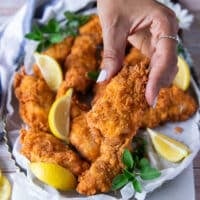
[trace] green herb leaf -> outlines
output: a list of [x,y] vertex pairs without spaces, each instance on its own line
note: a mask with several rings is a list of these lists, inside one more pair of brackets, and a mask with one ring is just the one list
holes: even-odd
[[150,167],[150,163],[149,162],[146,158],[142,158],[139,162],[139,165],[141,169],[143,169],[149,167]]
[[120,174],[118,175],[113,179],[112,184],[112,190],[118,190],[119,189],[128,183],[128,179],[124,174]]
[[49,40],[52,44],[61,42],[63,40],[63,36],[59,33],[56,33],[49,35]]
[[29,33],[25,35],[25,38],[32,40],[39,41],[41,40],[41,37],[34,33]]
[[29,39],[37,41],[39,41],[43,39],[43,37],[42,33],[37,25],[34,25],[33,28],[32,32],[29,33],[24,36],[28,39]]
[[87,77],[91,79],[92,80],[96,81],[99,75],[100,71],[92,71],[87,73]]
[[155,168],[149,167],[148,169],[147,167],[142,170],[141,171],[140,177],[144,180],[151,180],[157,178],[161,175],[161,172]]
[[134,188],[136,192],[137,192],[141,193],[142,191],[142,186],[140,182],[135,178],[132,182]]
[[70,27],[66,27],[66,29],[64,31],[66,36],[77,36],[78,34],[78,30],[74,28]]
[[71,21],[69,21],[67,22],[67,26],[71,28],[78,28],[80,25],[79,21],[75,20]]
[[125,149],[122,156],[122,161],[124,164],[126,166],[130,169],[132,169],[134,164],[134,161],[132,155],[128,149]]
[[125,170],[124,168],[123,173],[128,179],[129,180],[133,180],[135,178],[135,174],[132,172],[131,172],[126,169]]
[[44,33],[55,33],[60,31],[60,27],[59,22],[54,19],[50,19],[47,24],[46,24],[42,26],[41,27],[41,31]]
[[37,47],[36,51],[39,52],[43,51],[45,49],[51,45],[50,41],[46,40],[42,40],[44,41],[41,41]]
[[[65,14],[67,21],[65,19],[64,23],[63,21],[60,22],[55,19],[54,18],[49,20],[47,24],[38,26],[39,25],[34,25],[31,32],[25,35],[26,38],[32,40],[38,41],[37,51],[41,52],[52,44],[58,43],[62,41],[65,37],[72,36],[77,36],[80,25],[81,26],[87,22],[89,20],[90,16],[77,14],[69,12],[66,12]],[[61,26],[66,23],[66,26]]]
[[88,15],[84,15],[76,14],[68,11],[64,13],[65,16],[68,21],[76,21],[79,23],[79,27],[80,26],[86,23],[90,18],[90,16]]

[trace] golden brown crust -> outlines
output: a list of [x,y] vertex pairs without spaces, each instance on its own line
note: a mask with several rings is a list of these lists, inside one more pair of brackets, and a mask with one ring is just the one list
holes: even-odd
[[63,142],[56,138],[54,136],[47,132],[38,131],[36,132],[32,130],[26,130],[22,129],[20,132],[20,136],[22,148],[21,149],[21,153],[25,156],[32,162],[46,162],[55,163],[68,169],[75,175],[77,176],[87,169],[89,165],[84,161],[73,151],[66,145]]
[[72,44],[73,46],[74,38],[72,37],[68,37],[66,38],[62,41],[59,43],[55,44],[51,46],[46,50],[43,52],[42,53],[51,57],[52,57],[59,62],[61,66],[62,66],[65,60],[69,54],[71,50]]
[[50,90],[50,89],[46,83],[43,78],[40,78],[33,75],[27,75],[24,70],[23,68],[20,72],[16,73],[14,80],[14,85],[13,83],[15,94],[19,102],[19,112],[23,121],[31,128],[35,130],[38,130],[49,131],[48,118],[48,114],[51,106],[54,101],[55,97],[55,93]]

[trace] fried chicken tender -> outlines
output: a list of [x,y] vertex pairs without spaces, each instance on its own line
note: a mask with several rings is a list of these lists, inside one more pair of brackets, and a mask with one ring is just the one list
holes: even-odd
[[139,49],[132,47],[134,48],[131,48],[130,52],[126,55],[123,63],[125,64],[123,65],[131,66],[129,65],[133,66],[137,64],[138,63],[142,62],[143,60],[147,60],[148,58],[144,55],[143,55]]
[[71,144],[75,147],[82,156],[89,161],[93,161],[99,156],[100,152],[100,144],[101,142],[98,132],[90,132],[86,119],[86,113],[82,113],[82,114],[74,118],[71,122],[71,127],[69,139]]
[[102,42],[102,36],[100,30],[99,31],[100,27],[99,21],[97,17],[93,17],[89,22],[82,27],[80,29],[80,35],[76,37],[75,41],[70,54],[67,58],[65,62],[65,67],[67,70],[65,77],[65,83],[62,84],[60,90],[65,91],[69,88],[71,87],[80,92],[85,93],[85,92],[91,83],[91,80],[87,77],[87,73],[91,71],[95,71],[97,69],[99,62],[97,58],[98,58],[98,47]]
[[38,130],[49,131],[48,118],[48,114],[51,106],[54,101],[55,97],[55,93],[49,88],[44,79],[36,77],[37,76],[31,75],[27,75],[24,70],[23,68],[22,71],[17,73],[16,74],[14,80],[14,85],[13,83],[15,94],[19,102],[19,112],[22,119],[29,127],[35,130]]
[[59,62],[61,66],[63,65],[66,58],[69,54],[71,50],[71,48],[73,44],[74,38],[72,37],[68,37],[66,38],[62,41],[51,46],[46,50],[43,52],[41,53],[47,55],[53,58]]
[[82,194],[91,195],[100,192],[106,192],[110,189],[112,180],[120,171],[122,169],[121,156],[125,148],[128,148],[134,135],[139,127],[140,124],[135,122],[141,121],[142,116],[146,109],[148,109],[148,105],[145,99],[144,93],[148,75],[148,70],[145,62],[135,66],[124,67],[119,74],[112,79],[106,88],[103,96],[98,99],[91,111],[87,113],[87,121],[91,132],[98,132],[100,141],[101,139],[100,153],[99,157],[93,162],[90,168],[83,173],[79,178],[79,183],[77,187],[77,191]]
[[100,24],[99,17],[97,15],[93,15],[90,20],[89,22],[84,25],[80,27],[79,31],[81,35],[89,35],[93,37],[95,41],[96,44],[101,44],[102,42],[102,29]]
[[155,127],[162,123],[169,121],[183,121],[189,118],[197,109],[197,104],[193,97],[191,97],[188,93],[183,91],[175,86],[172,86],[168,88],[164,88],[160,90],[155,108],[149,108],[147,112],[143,115],[142,123],[142,127]]
[[[133,47],[134,48],[131,48],[130,52],[125,56],[123,64],[125,66],[133,66],[143,61],[143,60],[147,60],[144,62],[148,62],[148,58],[143,55],[139,50]],[[98,83],[96,84],[95,85],[93,90],[95,95],[92,101],[92,105],[94,105],[97,100],[103,95],[107,84],[105,83]]]
[[39,131],[36,132],[32,130],[29,130],[21,129],[20,134],[20,138],[22,147],[20,152],[32,162],[46,162],[55,163],[68,169],[75,175],[77,176],[79,175],[89,167],[88,163],[84,161],[73,151],[66,145],[64,143],[47,132]]
[[114,77],[106,87],[103,95],[99,97],[99,98],[93,106],[90,112],[87,113],[87,120],[90,133],[94,132],[94,131],[99,133],[98,138],[101,141],[100,146],[100,153],[96,160],[92,162],[91,167],[82,174],[79,178],[79,183],[77,187],[77,191],[82,194],[91,195],[100,192],[108,192],[111,186],[112,179],[119,173],[123,167],[121,160],[121,156],[125,148],[129,147],[133,137],[139,128],[144,127],[152,127],[167,121],[176,121],[188,119],[197,109],[197,104],[193,98],[183,91],[174,86],[164,89],[162,89],[159,95],[156,108],[151,108],[147,103],[145,96],[145,90],[148,77],[148,70],[147,66],[149,61],[147,60],[134,66],[126,66],[120,71],[116,77]]

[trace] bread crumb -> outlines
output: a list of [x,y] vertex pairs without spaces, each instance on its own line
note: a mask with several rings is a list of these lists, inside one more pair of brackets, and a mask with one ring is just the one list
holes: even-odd
[[178,126],[174,128],[175,132],[178,134],[182,133],[184,129],[182,127],[178,127]]

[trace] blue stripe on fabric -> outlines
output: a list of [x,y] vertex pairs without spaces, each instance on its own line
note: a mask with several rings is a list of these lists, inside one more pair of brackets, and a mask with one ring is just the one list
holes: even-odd
[[35,16],[33,16],[37,19],[43,18],[42,17],[44,12],[47,6],[51,6],[57,3],[59,0],[44,0],[44,2],[38,7],[37,8],[36,13],[35,11]]

